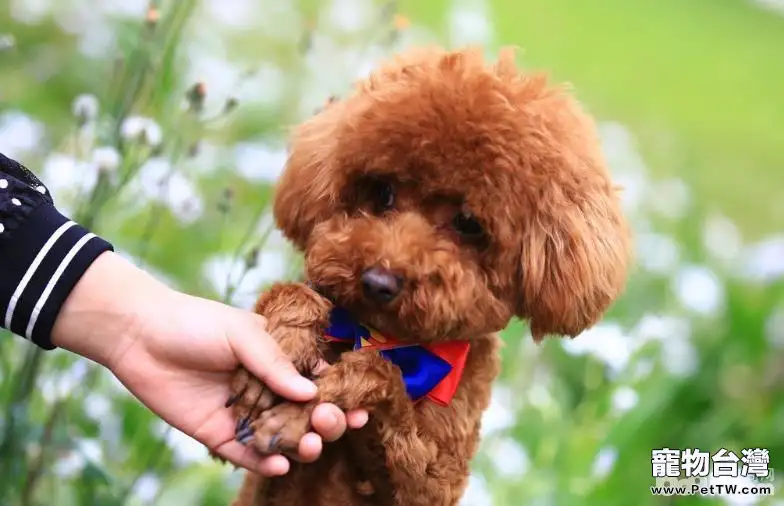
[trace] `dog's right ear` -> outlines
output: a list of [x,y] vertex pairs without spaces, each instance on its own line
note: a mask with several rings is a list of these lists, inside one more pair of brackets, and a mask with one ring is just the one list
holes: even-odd
[[278,182],[273,207],[273,213],[278,227],[282,230],[283,234],[299,248],[304,249],[314,227],[319,223],[327,219],[336,212],[342,180],[335,157],[338,125],[342,113],[339,101],[296,127],[292,134],[286,166]]

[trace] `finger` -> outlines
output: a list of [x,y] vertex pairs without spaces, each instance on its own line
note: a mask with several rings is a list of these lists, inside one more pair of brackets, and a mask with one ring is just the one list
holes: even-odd
[[264,476],[268,477],[281,476],[286,474],[290,469],[290,463],[283,455],[272,455],[262,459],[256,471]]
[[311,423],[316,432],[325,440],[331,442],[340,438],[345,432],[347,428],[345,414],[338,407],[333,404],[324,403],[315,407],[311,416]]
[[346,415],[346,420],[348,428],[356,430],[361,428],[365,426],[369,419],[369,413],[365,410],[359,409],[357,410],[349,411]]
[[292,401],[304,402],[313,398],[317,391],[315,384],[305,378],[298,373],[290,360],[266,331],[263,317],[250,314],[253,319],[252,324],[242,328],[238,335],[232,336],[230,340],[235,353],[242,365],[272,390],[278,394]]
[[307,433],[300,441],[298,451],[299,455],[297,460],[303,463],[311,463],[317,460],[321,454],[323,447],[322,439],[318,434],[312,433]]

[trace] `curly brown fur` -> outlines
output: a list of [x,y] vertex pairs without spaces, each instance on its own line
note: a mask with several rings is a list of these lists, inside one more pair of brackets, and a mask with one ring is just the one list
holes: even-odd
[[[511,52],[503,52],[496,65],[485,64],[480,50],[448,51],[429,49],[408,52],[378,69],[345,100],[335,102],[295,130],[287,166],[277,188],[274,210],[281,231],[305,254],[307,277],[324,296],[303,284],[279,284],[263,295],[256,310],[269,319],[271,332],[302,371],[309,374],[320,356],[334,364],[316,379],[320,401],[332,402],[344,409],[365,408],[372,414],[368,427],[325,446],[324,455],[313,464],[294,464],[288,476],[267,480],[249,475],[235,506],[345,505],[450,506],[457,504],[466,486],[470,461],[478,446],[481,415],[489,404],[492,383],[499,371],[497,332],[515,315],[528,320],[535,341],[550,335],[575,336],[598,321],[625,285],[630,246],[628,230],[603,159],[593,122],[563,88],[548,87],[545,78],[519,72]],[[334,350],[321,339],[332,301],[348,309],[362,321],[400,339],[420,342],[470,340],[469,358],[456,396],[446,408],[427,401],[411,402],[398,369],[375,353]],[[234,385],[241,436],[262,452],[291,452],[306,430],[313,404],[279,402],[258,382],[240,370]],[[362,290],[363,272],[373,267],[401,282],[399,294],[384,302]]]

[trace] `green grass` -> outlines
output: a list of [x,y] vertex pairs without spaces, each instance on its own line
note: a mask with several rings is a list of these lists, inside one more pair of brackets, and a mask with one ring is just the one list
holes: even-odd
[[[748,239],[775,231],[777,223],[784,223],[784,206],[774,204],[784,188],[784,132],[780,124],[784,103],[784,18],[742,0],[488,0],[495,29],[495,43],[517,45],[523,50],[522,61],[529,67],[549,70],[555,80],[572,82],[578,95],[600,119],[620,121],[633,129],[639,139],[642,153],[658,176],[680,176],[696,191],[698,200],[736,220]],[[415,21],[444,27],[443,1],[416,3],[409,0],[402,7]]]

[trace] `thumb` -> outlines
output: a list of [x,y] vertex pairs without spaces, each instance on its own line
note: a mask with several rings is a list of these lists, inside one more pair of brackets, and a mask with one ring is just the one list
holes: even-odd
[[240,327],[230,338],[235,355],[239,361],[248,371],[276,393],[292,401],[304,402],[310,400],[316,395],[317,391],[315,384],[299,374],[288,357],[284,353],[266,329],[266,321],[263,317],[250,313],[248,317],[248,324]]

